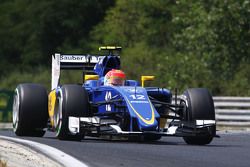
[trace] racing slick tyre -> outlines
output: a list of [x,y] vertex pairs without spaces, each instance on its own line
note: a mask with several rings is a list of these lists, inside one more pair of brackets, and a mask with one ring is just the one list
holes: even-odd
[[[194,122],[196,120],[215,120],[215,112],[214,105],[212,97],[210,93],[207,89],[203,88],[191,88],[193,89],[188,89],[184,92],[185,102],[187,107],[186,110],[186,114],[184,114],[185,120],[186,121],[190,122]],[[188,144],[197,145],[202,145],[209,144],[212,140],[216,133],[216,125],[210,125],[212,126],[205,127],[201,129],[203,134],[202,135],[183,137],[184,141]]]
[[22,84],[18,85],[15,91],[14,97],[13,108],[13,127],[14,133],[18,136],[29,136],[42,137],[45,133],[44,128],[46,128],[48,120],[48,98],[46,89],[41,85],[37,84],[32,84],[26,83],[28,84]]
[[61,88],[57,97],[55,109],[55,115],[54,115],[56,135],[60,140],[74,140],[79,141],[84,137],[84,133],[79,133],[73,134],[69,131],[68,124],[69,120],[69,116],[78,117],[90,116],[89,107],[89,103],[88,94],[86,90],[82,87],[78,85],[63,85]]

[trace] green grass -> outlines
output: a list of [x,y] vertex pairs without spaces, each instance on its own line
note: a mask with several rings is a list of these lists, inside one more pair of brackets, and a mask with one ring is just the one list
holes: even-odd
[[7,100],[5,99],[0,98],[0,110],[2,108],[6,108],[7,104]]
[[8,112],[7,118],[3,118],[3,112],[0,112],[0,122],[11,122],[12,120],[12,112]]

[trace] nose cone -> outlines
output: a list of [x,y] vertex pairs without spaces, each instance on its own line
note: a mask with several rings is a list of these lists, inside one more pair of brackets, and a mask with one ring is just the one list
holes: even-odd
[[133,125],[138,127],[132,127],[135,129],[142,131],[154,131],[158,129],[158,123],[157,118],[159,118],[159,115],[154,107],[151,102],[148,99],[144,101],[128,101],[128,108],[130,111],[132,117],[135,118],[137,124]]
[[140,131],[157,131],[158,129],[158,122],[155,118],[152,124],[148,124],[143,121],[142,120],[137,118],[137,122],[138,128]]
[[127,106],[127,110],[132,118],[133,118],[132,129],[136,130],[145,131],[155,131],[158,127],[158,123],[157,119],[160,117],[158,113],[153,105],[149,99],[147,92],[144,88],[140,87],[123,87],[119,88],[116,88],[122,95],[125,100]]

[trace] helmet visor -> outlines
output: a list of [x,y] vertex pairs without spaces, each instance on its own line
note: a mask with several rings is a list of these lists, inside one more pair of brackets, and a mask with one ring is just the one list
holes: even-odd
[[125,82],[124,78],[118,77],[111,77],[110,80],[110,84],[116,86],[123,86]]

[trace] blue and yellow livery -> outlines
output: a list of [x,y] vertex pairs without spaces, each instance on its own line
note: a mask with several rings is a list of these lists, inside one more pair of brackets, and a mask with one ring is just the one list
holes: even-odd
[[[126,78],[125,84],[121,86],[104,85],[104,77],[106,73],[113,69],[119,70],[121,65],[119,53],[122,48],[118,46],[105,46],[98,49],[102,51],[108,51],[107,55],[94,55],[56,54],[52,55],[52,73],[51,90],[48,95],[46,90],[43,86],[36,84],[21,84],[16,88],[13,107],[13,120],[14,132],[20,136],[26,135],[31,136],[43,136],[46,129],[54,131],[56,137],[62,140],[81,140],[86,136],[93,136],[97,137],[105,135],[111,136],[116,135],[135,139],[152,140],[158,140],[163,136],[181,136],[189,144],[209,144],[216,135],[215,113],[211,94],[205,88],[199,88],[187,89],[177,100],[177,91],[172,98],[172,93],[169,89],[156,87],[146,87],[146,82],[156,79],[153,75],[141,76],[140,82]],[[82,70],[82,84],[62,84],[60,81],[62,70],[69,70],[67,69]]]

